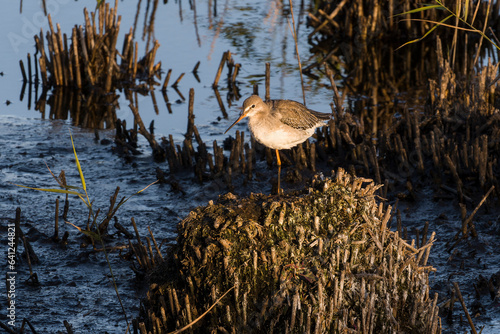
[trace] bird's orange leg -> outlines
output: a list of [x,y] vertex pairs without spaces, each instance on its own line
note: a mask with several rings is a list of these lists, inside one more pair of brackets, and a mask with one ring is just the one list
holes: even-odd
[[278,166],[281,166],[281,163],[278,149],[276,149],[277,163]]
[[278,195],[281,195],[283,192],[281,188],[280,182],[281,174],[281,165],[278,165],[278,187],[277,191]]

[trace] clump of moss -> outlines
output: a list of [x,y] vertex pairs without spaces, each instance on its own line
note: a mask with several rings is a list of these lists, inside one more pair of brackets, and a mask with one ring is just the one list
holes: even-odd
[[179,224],[177,245],[171,249],[168,261],[151,275],[152,282],[140,319],[148,330],[166,332],[186,326],[212,305],[228,290],[232,289],[213,309],[191,328],[194,332],[318,332],[386,333],[390,332],[439,333],[437,297],[429,298],[428,273],[434,269],[426,264],[433,238],[420,249],[416,249],[386,227],[391,217],[391,208],[375,202],[375,192],[379,187],[370,180],[350,177],[340,169],[333,178],[314,179],[311,186],[300,194],[276,196],[254,195],[240,199],[230,193],[220,197],[217,203],[198,208]]

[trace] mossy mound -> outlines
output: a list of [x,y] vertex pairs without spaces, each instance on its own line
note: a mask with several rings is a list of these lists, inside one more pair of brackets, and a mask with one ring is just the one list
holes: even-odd
[[168,260],[151,275],[152,282],[139,319],[150,332],[169,332],[187,325],[214,304],[226,291],[231,290],[212,310],[190,328],[193,332],[252,333],[260,332],[273,333],[313,332],[354,333],[440,333],[437,297],[429,298],[428,273],[434,269],[426,264],[433,238],[419,250],[408,244],[386,226],[391,217],[391,209],[375,202],[375,192],[379,187],[369,180],[352,177],[339,170],[334,178],[312,180],[312,186],[301,194],[276,196],[254,195],[240,199],[231,194],[224,195],[214,204],[197,208],[180,224],[177,245],[171,249]]

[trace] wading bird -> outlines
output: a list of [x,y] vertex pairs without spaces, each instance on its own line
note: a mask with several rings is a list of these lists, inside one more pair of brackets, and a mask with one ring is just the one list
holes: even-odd
[[277,165],[281,167],[281,162],[279,154],[279,150],[284,149],[288,149],[302,143],[314,134],[316,128],[326,125],[325,121],[331,119],[332,114],[319,112],[311,110],[302,104],[298,102],[290,100],[271,100],[263,101],[258,95],[252,95],[244,101],[242,111],[239,117],[225,132],[226,133],[237,123],[247,116],[249,118],[248,125],[251,132],[256,140],[260,143],[276,151],[277,161]]

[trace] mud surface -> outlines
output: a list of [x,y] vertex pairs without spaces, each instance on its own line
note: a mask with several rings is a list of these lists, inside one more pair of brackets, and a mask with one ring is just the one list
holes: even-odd
[[[80,232],[60,219],[59,238],[68,230],[69,234],[66,247],[53,241],[55,202],[58,195],[23,189],[15,186],[10,183],[41,187],[54,188],[55,183],[46,167],[45,162],[57,176],[62,169],[66,172],[68,183],[76,185],[79,181],[69,138],[70,125],[62,121],[29,120],[11,117],[2,117],[0,136],[2,151],[0,159],[1,191],[0,208],[3,234],[2,249],[7,250],[6,223],[15,217],[15,208],[20,207],[22,211],[21,228],[32,245],[41,263],[33,266],[33,271],[37,273],[40,285],[33,286],[24,282],[29,276],[29,270],[25,259],[18,256],[16,294],[16,322],[19,326],[23,318],[28,319],[40,332],[53,332],[64,329],[63,320],[69,321],[77,332],[123,332],[126,327],[123,315],[109,277],[109,269],[103,254],[93,252],[91,246],[82,247],[83,238]],[[149,168],[140,168],[141,164],[148,162],[140,159],[133,165],[123,163],[118,156],[112,154],[111,145],[104,145],[93,140],[94,134],[74,128],[73,133],[79,156],[89,188],[89,194],[97,208],[106,209],[116,186],[123,188],[121,195],[130,195],[155,179]],[[157,235],[166,238],[173,237],[172,232],[176,222],[188,209],[179,201],[175,204],[176,212],[171,210],[167,193],[163,187],[153,187],[134,204],[135,198],[120,211],[119,222],[131,230],[130,217],[136,217],[141,235],[147,233],[146,225],[150,225]],[[120,259],[116,251],[109,256],[124,306],[129,318],[138,310],[141,288],[129,266],[129,262]],[[69,198],[68,221],[78,226],[85,226],[86,209],[78,197]],[[116,235],[108,241],[108,246],[124,244],[127,240],[122,236]],[[101,132],[101,139],[111,136],[111,132]],[[64,196],[60,196],[60,216],[64,203]],[[2,251],[2,263],[6,263],[6,252]],[[112,227],[110,233],[117,232]]]
[[[37,274],[40,285],[34,286],[26,282],[30,275],[26,259],[19,256],[16,265],[16,323],[19,327],[23,319],[28,319],[38,331],[53,332],[64,330],[63,321],[67,320],[78,333],[96,332],[123,333],[126,327],[125,319],[112,284],[107,263],[103,253],[93,251],[91,245],[86,245],[82,234],[62,219],[64,196],[21,188],[13,184],[44,188],[58,188],[45,163],[56,176],[64,169],[68,185],[81,186],[69,137],[71,130],[87,185],[89,196],[94,202],[94,209],[108,210],[110,198],[118,185],[121,189],[118,198],[130,196],[156,180],[155,168],[165,164],[155,164],[146,141],[141,139],[139,149],[146,153],[135,158],[133,163],[125,163],[121,156],[113,153],[113,131],[99,131],[100,140],[96,140],[94,132],[73,127],[67,122],[1,116],[0,121],[0,210],[1,231],[5,234],[1,239],[2,250],[0,262],[7,263],[7,224],[14,221],[17,206],[22,209],[21,228],[40,260],[39,264],[33,264],[33,271]],[[184,179],[181,173],[175,176],[176,191],[170,184],[156,184],[140,194],[131,198],[117,213],[118,222],[134,233],[130,218],[135,218],[140,236],[148,236],[149,225],[163,252],[168,244],[175,241],[176,225],[196,206],[205,204],[210,200],[227,191],[222,181],[208,182],[202,185],[192,182],[192,173],[187,173]],[[112,251],[109,256],[121,298],[129,320],[137,316],[140,299],[148,286],[142,277],[138,277],[130,267],[132,262],[121,258],[119,251]],[[80,227],[86,227],[88,212],[81,200],[74,196],[69,198],[68,221]],[[69,237],[65,246],[53,241],[56,197],[60,199],[59,240],[67,230]],[[128,245],[128,240],[110,225],[110,237],[105,241],[108,247]],[[261,180],[244,187],[245,191],[270,192],[269,176],[262,176]],[[20,245],[20,254],[25,249]],[[128,252],[124,248],[122,256]],[[262,161],[261,166],[266,170]]]

